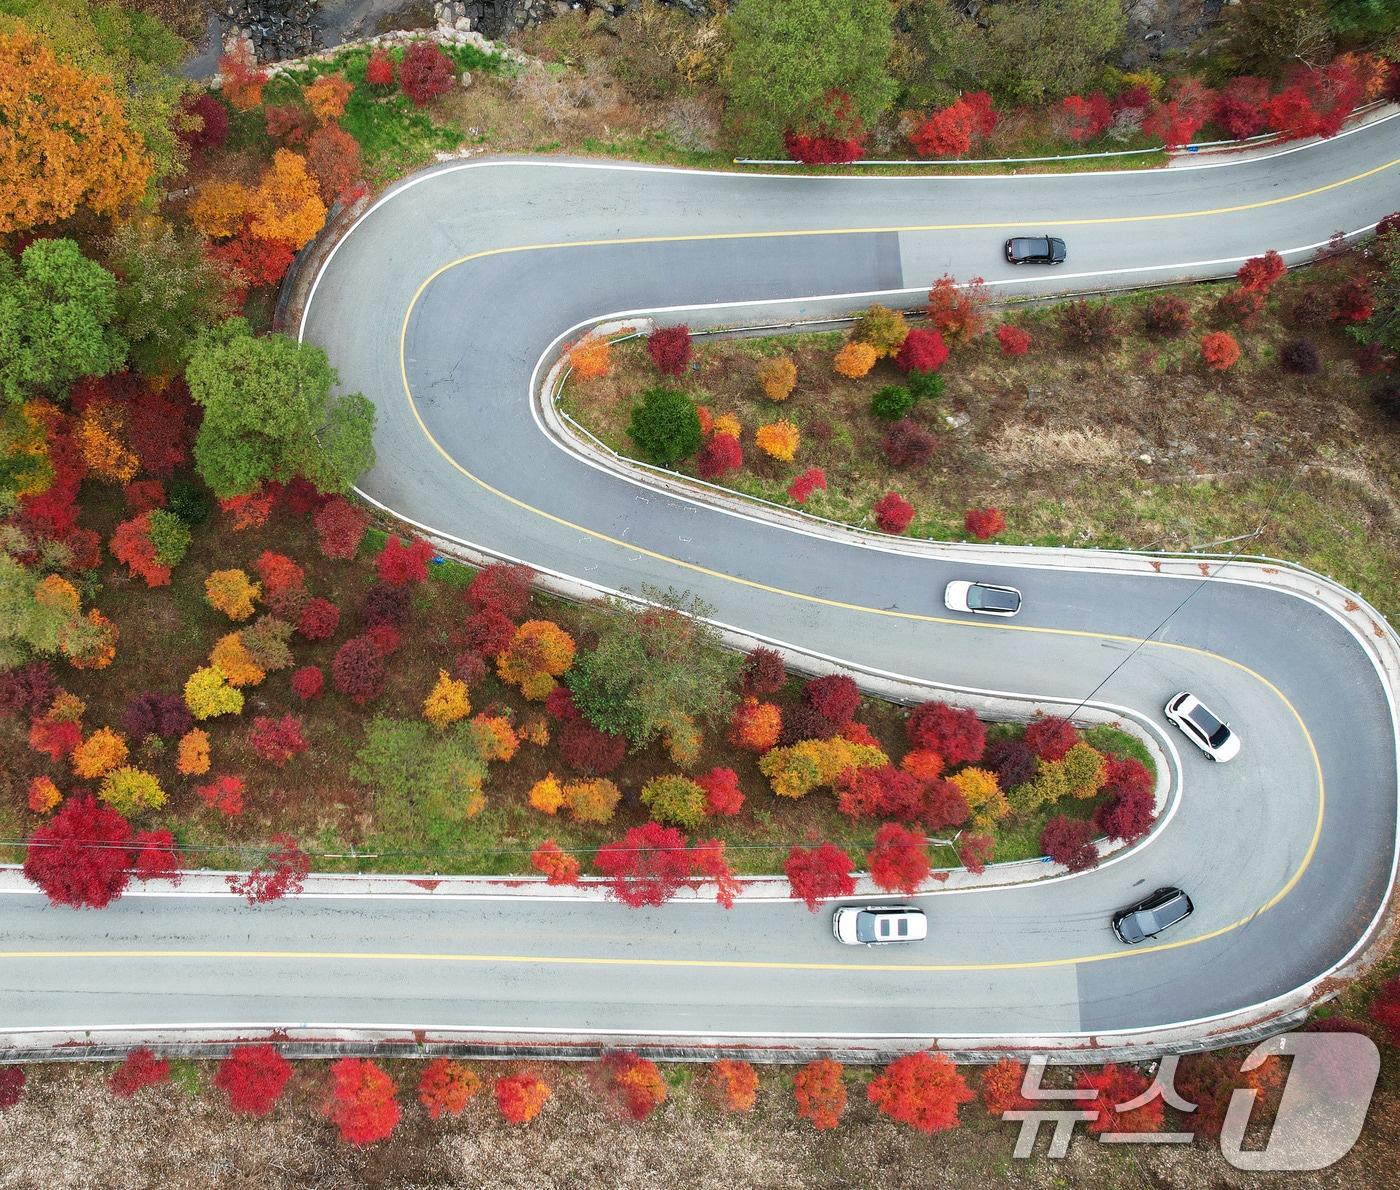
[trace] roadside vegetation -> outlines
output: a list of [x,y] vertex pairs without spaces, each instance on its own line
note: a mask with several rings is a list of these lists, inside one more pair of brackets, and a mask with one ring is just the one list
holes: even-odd
[[[1066,1160],[1046,1159],[1043,1139],[1030,1161],[1011,1158],[1019,1126],[999,1117],[1022,1106],[1020,1062],[958,1067],[939,1055],[913,1054],[880,1067],[845,1066],[829,1060],[774,1068],[731,1059],[707,1064],[660,1064],[624,1051],[576,1063],[384,1058],[288,1062],[270,1045],[242,1045],[223,1061],[193,1061],[136,1050],[122,1063],[66,1063],[0,1067],[0,1143],[9,1157],[0,1187],[139,1186],[157,1181],[174,1189],[204,1185],[215,1166],[252,1185],[279,1187],[533,1184],[542,1162],[568,1164],[573,1176],[601,1186],[642,1187],[694,1184],[721,1162],[747,1187],[960,1185],[988,1177],[1111,1187],[1247,1184],[1221,1157],[1217,1138],[1231,1094],[1237,1088],[1259,1091],[1248,1142],[1261,1147],[1286,1073],[1276,1057],[1248,1075],[1239,1072],[1245,1049],[1182,1058],[1173,1085],[1198,1110],[1181,1114],[1156,1098],[1129,1112],[1112,1110],[1149,1087],[1151,1065],[1051,1068],[1043,1086],[1097,1091],[1097,1097],[1077,1105],[1102,1114],[1079,1127]],[[1371,1106],[1371,1123],[1343,1163],[1321,1172],[1289,1175],[1300,1188],[1384,1183],[1389,1167],[1389,1126],[1397,1110],[1396,1066],[1388,1063]],[[1101,1135],[1127,1131],[1148,1134],[1192,1130],[1195,1143],[1123,1146],[1097,1143]],[[1374,1022],[1347,1021],[1345,1027],[1387,1036]]]
[[611,345],[581,343],[559,407],[613,450],[756,497],[869,529],[941,540],[1171,550],[1212,547],[1296,560],[1359,590],[1391,618],[1400,615],[1400,424],[1393,367],[1400,239],[1389,230],[1381,241],[1285,275],[1275,255],[1245,264],[1236,282],[1143,292],[1102,300],[991,307],[983,286],[939,280],[919,318],[872,306],[847,334],[690,339],[682,327]]

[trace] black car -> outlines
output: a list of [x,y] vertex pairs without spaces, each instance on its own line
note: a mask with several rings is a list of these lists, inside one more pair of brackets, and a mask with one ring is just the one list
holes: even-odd
[[1190,916],[1194,907],[1188,895],[1178,888],[1164,886],[1137,903],[1119,911],[1112,919],[1112,928],[1119,940],[1128,944],[1135,944],[1152,937]]
[[1019,237],[1008,239],[1005,244],[1005,255],[1008,262],[1014,265],[1030,263],[1037,264],[1058,265],[1065,261],[1067,254],[1065,242],[1059,238],[1047,236]]

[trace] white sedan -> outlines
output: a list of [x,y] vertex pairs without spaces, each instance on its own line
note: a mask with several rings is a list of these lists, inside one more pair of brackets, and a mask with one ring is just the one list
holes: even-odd
[[945,589],[944,601],[947,608],[954,611],[1008,617],[1016,615],[1021,607],[1021,596],[1019,591],[1010,587],[958,580],[950,582]]

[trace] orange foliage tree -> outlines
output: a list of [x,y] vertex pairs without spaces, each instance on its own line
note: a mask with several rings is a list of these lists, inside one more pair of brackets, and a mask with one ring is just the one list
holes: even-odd
[[374,1061],[367,1059],[343,1058],[331,1066],[331,1093],[325,1109],[327,1115],[338,1128],[342,1139],[356,1146],[367,1145],[388,1137],[398,1122],[400,1113],[394,1082]]
[[236,55],[224,55],[219,62],[220,87],[224,96],[237,111],[248,111],[262,103],[262,89],[267,77],[265,72],[254,67]]
[[211,239],[221,239],[234,236],[242,229],[251,201],[249,191],[239,182],[211,180],[200,187],[188,208],[189,218],[199,233]]
[[1237,341],[1230,333],[1223,331],[1210,332],[1202,337],[1200,345],[1202,361],[1212,370],[1223,371],[1228,369],[1239,359],[1241,352]]
[[530,858],[531,865],[546,877],[549,885],[572,885],[578,883],[581,870],[581,863],[576,857],[565,852],[552,840],[547,840],[535,849]]
[[875,348],[863,342],[849,341],[836,354],[833,361],[834,370],[840,375],[852,379],[860,378],[867,375],[878,359],[878,354]]
[[570,365],[576,375],[583,380],[599,379],[610,374],[612,366],[610,343],[605,339],[591,334],[585,336],[568,349],[568,356]]
[[462,1063],[440,1057],[428,1063],[418,1084],[418,1098],[433,1120],[444,1114],[458,1116],[480,1089],[480,1079]]
[[746,1113],[751,1111],[756,1101],[758,1086],[758,1078],[754,1067],[746,1061],[734,1060],[720,1060],[710,1065],[706,1080],[707,1089],[713,1103],[728,1111],[738,1113]]
[[785,401],[791,394],[797,381],[797,367],[789,356],[783,355],[763,360],[757,367],[756,374],[766,396],[776,402]]
[[1003,1059],[985,1070],[982,1076],[982,1102],[988,1114],[998,1117],[1011,1110],[1026,1110],[1032,1103],[1022,1095],[1026,1067],[1020,1062],[1009,1059]]
[[328,206],[345,196],[356,184],[362,173],[362,160],[358,142],[337,124],[329,123],[317,129],[310,137],[306,147],[308,167],[318,186],[321,199]]
[[844,1067],[838,1062],[823,1059],[810,1062],[799,1071],[794,1079],[794,1094],[799,1116],[809,1120],[816,1130],[830,1130],[836,1127],[847,1105],[847,1092],[843,1078]]
[[259,239],[285,242],[299,250],[318,233],[325,221],[326,207],[321,199],[317,182],[308,172],[306,159],[286,149],[279,149],[274,154],[272,163],[264,173],[250,200],[250,231]]
[[326,122],[336,119],[342,115],[353,89],[349,81],[339,74],[322,75],[305,88],[304,95],[308,104],[319,121]]
[[503,681],[519,687],[526,698],[536,701],[545,699],[557,685],[555,680],[572,666],[575,654],[575,644],[570,634],[550,620],[528,620],[516,629],[509,646],[497,658],[497,673]]
[[666,1085],[655,1063],[636,1054],[623,1052],[605,1054],[599,1061],[596,1072],[605,1095],[626,1118],[639,1122],[647,1119],[666,1098]]
[[511,1076],[502,1076],[495,1081],[494,1090],[499,1110],[505,1119],[512,1124],[525,1124],[537,1117],[551,1093],[550,1087],[540,1078],[530,1073],[522,1073]]
[[140,139],[130,127],[122,104],[105,76],[94,76],[58,59],[45,44],[21,28],[0,37],[0,234],[57,222],[86,207],[101,215],[113,215],[137,199],[145,190],[153,167]]
[[959,1126],[958,1110],[961,1105],[972,1101],[976,1097],[952,1062],[943,1054],[931,1055],[921,1052],[902,1056],[891,1063],[867,1086],[867,1097],[887,1116],[924,1133],[948,1130]]
[[775,459],[786,462],[792,462],[800,444],[800,431],[794,423],[786,419],[780,420],[760,426],[755,433],[755,444],[766,454]]

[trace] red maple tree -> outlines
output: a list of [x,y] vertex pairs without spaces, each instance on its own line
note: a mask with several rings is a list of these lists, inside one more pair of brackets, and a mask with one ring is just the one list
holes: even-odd
[[99,804],[91,797],[70,797],[50,821],[35,829],[30,839],[23,868],[26,877],[41,888],[53,903],[79,908],[103,908],[121,895],[129,882],[131,826],[124,817],[107,807]]
[[926,840],[923,835],[891,822],[881,826],[876,834],[874,844],[867,857],[867,864],[872,878],[877,886],[887,891],[895,891],[910,895],[914,894],[929,876],[930,864]]
[[444,1058],[437,1058],[426,1064],[418,1086],[418,1098],[433,1120],[445,1114],[459,1116],[480,1089],[480,1078],[461,1063]]
[[854,865],[848,854],[830,842],[825,842],[815,848],[807,849],[797,846],[792,848],[784,864],[784,869],[793,895],[803,901],[814,914],[824,899],[847,896],[854,892],[855,884],[851,873]]
[[214,1077],[214,1084],[226,1093],[232,1111],[257,1117],[267,1116],[281,1097],[292,1074],[292,1064],[270,1044],[237,1045],[219,1065]]
[[972,1101],[976,1097],[947,1055],[920,1052],[903,1056],[890,1063],[867,1087],[867,1096],[885,1115],[924,1133],[949,1130],[959,1126],[958,1110],[961,1105]]
[[168,1059],[158,1059],[148,1047],[138,1047],[128,1052],[124,1062],[108,1077],[108,1085],[112,1093],[119,1098],[130,1098],[143,1089],[170,1080],[170,1064]]
[[830,1130],[836,1127],[847,1105],[847,1092],[843,1077],[844,1067],[839,1063],[824,1058],[807,1064],[799,1070],[794,1078],[794,1093],[799,1117],[808,1119],[816,1130]]
[[338,1128],[342,1139],[355,1146],[368,1145],[388,1137],[398,1123],[400,1112],[393,1080],[372,1059],[342,1058],[330,1067],[331,1088],[324,1112]]

